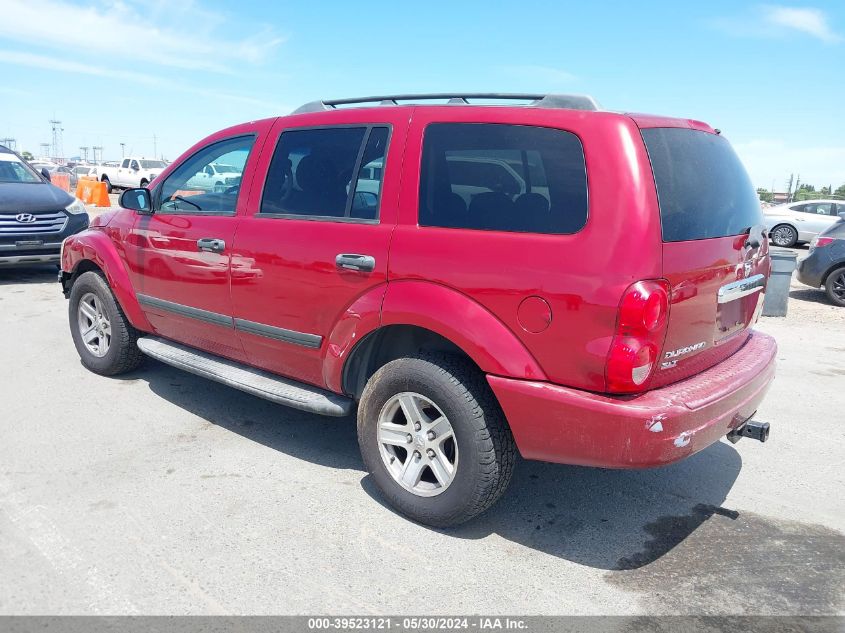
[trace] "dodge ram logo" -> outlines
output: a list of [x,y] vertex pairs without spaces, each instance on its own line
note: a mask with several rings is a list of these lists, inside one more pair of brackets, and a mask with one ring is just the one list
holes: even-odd
[[34,215],[27,213],[22,213],[15,216],[16,221],[20,223],[32,223],[36,221],[36,217]]

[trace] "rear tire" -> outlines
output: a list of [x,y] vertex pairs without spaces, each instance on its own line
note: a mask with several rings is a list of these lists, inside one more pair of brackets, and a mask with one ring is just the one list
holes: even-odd
[[834,304],[841,307],[845,307],[845,267],[840,267],[829,274],[825,282],[825,290],[828,297]]
[[772,241],[776,246],[786,248],[792,248],[797,244],[798,238],[798,233],[796,229],[791,226],[785,224],[774,227],[770,233],[770,237]]
[[109,178],[104,176],[101,181],[106,184],[107,189],[107,193],[112,193],[113,189],[112,185],[109,179]]
[[418,522],[436,527],[454,526],[469,520],[489,508],[503,493],[511,479],[515,458],[515,445],[504,415],[482,372],[463,359],[443,354],[427,354],[392,361],[380,368],[369,380],[362,395],[358,411],[358,439],[364,461],[376,485],[389,503],[401,513]]
[[141,333],[132,326],[126,318],[102,274],[94,271],[89,271],[80,275],[71,288],[69,306],[69,323],[73,340],[84,366],[95,373],[107,376],[122,374],[135,369],[142,364],[144,356],[137,346],[137,341]]

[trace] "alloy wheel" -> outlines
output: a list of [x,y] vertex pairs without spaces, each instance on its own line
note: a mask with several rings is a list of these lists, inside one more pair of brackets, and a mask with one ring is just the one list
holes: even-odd
[[78,325],[81,338],[87,350],[96,357],[104,357],[108,351],[111,343],[112,332],[110,320],[104,310],[102,301],[93,293],[89,292],[82,296],[79,302],[77,313],[78,317]]
[[791,227],[785,226],[778,227],[771,235],[772,239],[776,246],[785,247],[791,245],[796,237],[795,232]]
[[415,495],[429,497],[438,495],[445,491],[454,480],[458,464],[458,450],[452,425],[440,408],[429,398],[414,392],[403,392],[395,395],[386,402],[379,415],[377,438],[381,457],[391,477],[402,487]]
[[831,284],[831,292],[841,301],[845,302],[845,272],[841,272],[834,278]]

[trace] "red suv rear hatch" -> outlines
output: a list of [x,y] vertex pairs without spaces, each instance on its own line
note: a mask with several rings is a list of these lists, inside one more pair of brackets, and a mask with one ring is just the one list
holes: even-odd
[[663,350],[648,387],[657,387],[688,377],[714,365],[737,351],[748,340],[748,330],[759,316],[770,265],[760,205],[747,173],[726,139],[713,132],[682,127],[648,127],[641,130],[653,169],[660,209],[663,243],[663,275],[670,283],[669,319]]

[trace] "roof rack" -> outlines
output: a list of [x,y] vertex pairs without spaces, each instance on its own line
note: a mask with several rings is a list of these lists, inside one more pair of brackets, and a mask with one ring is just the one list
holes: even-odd
[[317,101],[309,102],[295,110],[293,114],[317,112],[337,109],[338,106],[371,103],[379,105],[399,105],[398,101],[409,102],[436,100],[447,100],[447,104],[460,105],[469,105],[469,99],[529,101],[525,106],[545,108],[558,108],[580,110],[595,111],[601,108],[595,99],[588,95],[538,94],[481,93],[434,93],[432,94],[413,94],[378,96]]

